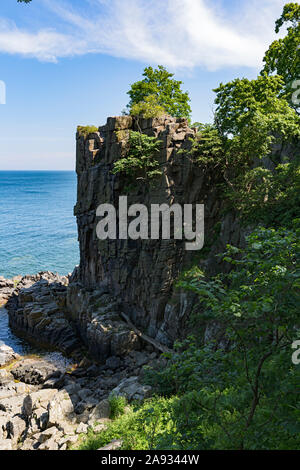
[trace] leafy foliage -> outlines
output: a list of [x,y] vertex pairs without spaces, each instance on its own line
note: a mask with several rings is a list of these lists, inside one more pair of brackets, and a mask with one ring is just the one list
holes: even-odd
[[280,92],[283,88],[283,80],[280,76],[270,77],[264,75],[255,80],[241,79],[237,79],[224,85],[222,84],[215,91],[217,94],[216,101],[217,107],[215,115],[215,119],[216,125],[223,136],[233,136],[233,140],[252,158],[256,157],[261,158],[269,153],[271,144],[280,144],[291,139],[300,135],[300,121],[298,117],[285,99],[279,97]]
[[[265,68],[256,80],[238,79],[217,88],[215,121],[213,125],[194,124],[199,131],[189,154],[195,164],[205,167],[205,171],[219,176],[216,181],[222,189],[228,205],[239,211],[243,221],[256,227],[248,237],[245,248],[229,246],[221,258],[227,269],[217,276],[208,278],[197,265],[181,276],[177,287],[197,294],[198,304],[191,320],[195,336],[176,344],[174,352],[165,355],[164,367],[147,370],[145,381],[155,387],[159,396],[132,408],[130,412],[118,418],[101,435],[90,434],[81,449],[95,449],[117,438],[124,439],[124,449],[178,449],[182,450],[235,449],[298,449],[300,445],[299,367],[292,364],[292,344],[300,335],[299,313],[300,295],[299,257],[300,253],[300,185],[299,152],[300,121],[291,101],[292,81],[299,78],[299,24],[300,12],[298,3],[288,3],[276,25],[276,32],[288,24],[287,37],[274,42],[265,56]],[[150,67],[144,70],[145,79],[133,85],[129,93],[131,100],[128,109],[138,109],[137,116],[147,113],[147,104],[162,106],[170,115],[187,117],[188,95],[181,92],[180,86],[162,66],[155,70]],[[159,143],[139,133],[130,133],[127,155],[115,164],[114,172],[146,181],[160,174],[159,164],[155,156]]]
[[80,446],[80,450],[95,450],[109,443],[114,439],[123,439],[125,450],[174,449],[184,450],[235,449],[298,449],[300,444],[300,413],[298,393],[300,369],[291,362],[291,344],[300,334],[298,308],[300,298],[299,260],[300,250],[299,233],[299,221],[295,221],[293,230],[259,228],[250,235],[245,249],[228,246],[224,259],[236,268],[228,274],[220,275],[213,279],[207,279],[197,267],[185,274],[179,284],[181,288],[191,290],[199,296],[199,319],[207,322],[214,330],[214,339],[195,337],[176,344],[176,351],[165,355],[168,361],[167,365],[157,370],[148,369],[145,380],[155,386],[162,395],[129,408],[128,412],[109,424],[106,431],[96,434],[90,431],[88,437]]
[[265,65],[262,72],[270,75],[274,73],[279,75],[283,78],[285,86],[284,92],[292,106],[294,106],[299,112],[299,105],[294,105],[292,102],[291,96],[295,90],[293,87],[293,82],[300,79],[300,53],[299,49],[300,39],[300,5],[297,3],[287,3],[284,7],[282,15],[277,21],[275,30],[278,34],[283,26],[287,26],[287,33],[285,37],[274,41],[270,46],[264,58]]
[[129,408],[128,412],[109,424],[107,430],[97,434],[90,431],[87,438],[81,445],[78,450],[96,450],[110,443],[112,440],[119,439],[123,440],[123,450],[148,450],[155,449],[159,446],[161,438],[172,429],[173,424],[170,418],[170,414],[169,410],[174,399],[168,399],[161,397],[157,397],[146,401],[142,404],[137,404],[133,407]]
[[125,397],[121,396],[113,395],[111,395],[109,399],[110,410],[110,418],[113,419],[117,418],[122,415],[124,414],[126,405],[127,405],[127,401]]
[[[280,221],[285,224],[294,217],[299,217],[299,157],[300,150],[294,154],[291,162],[287,151],[286,162],[282,163],[285,158],[284,151],[289,149],[289,144],[294,144],[295,151],[300,134],[300,119],[284,97],[278,97],[282,86],[282,79],[278,77],[272,77],[262,76],[256,80],[238,79],[225,85],[221,84],[217,91],[215,125],[198,125],[198,134],[193,143],[190,154],[192,159],[198,164],[212,170],[222,176],[224,184],[224,194],[236,210],[240,210],[245,220],[254,222],[259,220],[278,225]],[[270,160],[269,169],[264,165],[266,156]],[[276,147],[281,152],[275,152]]]
[[77,128],[77,132],[79,136],[83,136],[86,139],[89,135],[93,133],[98,132],[98,128],[95,126],[78,126]]
[[[146,99],[151,96],[150,101],[155,98],[155,107],[161,107],[169,114],[174,117],[190,117],[191,109],[189,104],[190,100],[189,96],[187,92],[183,92],[181,88],[182,82],[174,79],[174,74],[168,72],[161,64],[156,70],[151,67],[146,67],[143,74],[144,79],[133,84],[128,94],[130,97],[130,101],[127,107],[132,115],[136,113],[136,105],[143,103],[142,108],[147,103]],[[149,98],[148,99],[148,108],[149,106]]]
[[148,119],[149,118],[155,118],[163,116],[167,114],[165,110],[162,106],[158,104],[158,100],[156,96],[154,95],[150,95],[145,97],[143,101],[140,102],[133,105],[131,109],[131,113],[132,115]]
[[300,378],[300,370],[291,363],[291,345],[296,335],[300,333],[298,309],[300,298],[299,256],[300,252],[299,233],[299,222],[295,221],[294,230],[259,228],[249,236],[247,248],[243,250],[229,246],[224,259],[237,268],[229,273],[208,281],[198,269],[192,269],[179,283],[180,287],[191,290],[199,295],[201,320],[205,319],[215,330],[214,339],[202,343],[199,339],[191,338],[177,345],[177,353],[169,355],[169,366],[158,372],[153,370],[148,379],[157,383],[161,392],[176,393],[179,398],[170,416],[176,424],[177,434],[172,436],[178,449],[297,449],[300,444],[300,413],[297,384]]
[[277,227],[281,226],[290,227],[293,219],[300,218],[300,179],[299,156],[292,162],[278,165],[273,171],[260,166],[249,170],[236,178],[234,189],[227,190],[227,196],[234,208],[240,212],[244,221],[253,224],[260,221],[268,226],[272,225]]
[[131,179],[149,182],[162,174],[160,169],[158,160],[156,156],[159,149],[160,143],[156,138],[148,136],[139,132],[129,131],[128,148],[126,154],[126,156],[118,160],[114,165],[112,172],[114,174],[122,173],[123,174]]

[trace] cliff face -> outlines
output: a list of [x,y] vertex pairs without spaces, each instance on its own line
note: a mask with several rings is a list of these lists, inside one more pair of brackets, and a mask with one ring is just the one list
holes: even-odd
[[[80,328],[91,332],[84,334],[87,343],[92,337],[94,344],[96,327],[91,326],[92,314],[83,314],[89,309],[82,299],[90,291],[106,292],[111,296],[114,312],[125,312],[134,324],[150,336],[164,344],[171,345],[176,338],[180,337],[185,323],[194,305],[193,296],[175,290],[176,280],[184,268],[195,264],[195,260],[213,272],[219,269],[213,253],[227,243],[240,243],[241,232],[233,216],[229,214],[221,220],[220,213],[222,202],[217,192],[217,175],[207,174],[192,164],[187,152],[191,147],[195,132],[185,119],[162,118],[158,119],[141,119],[137,122],[128,116],[109,118],[106,125],[99,128],[99,131],[87,136],[77,135],[77,158],[78,194],[75,214],[77,218],[80,249],[80,266],[72,281],[69,291],[69,306],[76,322],[80,324]],[[141,183],[128,194],[128,204],[144,203],[149,209],[151,204],[205,204],[205,218],[206,256],[201,251],[185,251],[185,241],[177,240],[112,240],[100,241],[96,235],[96,226],[100,219],[96,215],[96,209],[100,204],[109,203],[118,208],[119,196],[126,195],[126,185],[121,176],[112,174],[113,164],[125,154],[130,130],[140,130],[147,135],[156,137],[160,142],[159,161],[163,169],[163,174],[154,186],[149,186]]]

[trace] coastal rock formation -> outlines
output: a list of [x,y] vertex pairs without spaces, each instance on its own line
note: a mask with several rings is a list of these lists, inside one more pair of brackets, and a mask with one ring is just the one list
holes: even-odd
[[82,289],[75,283],[71,283],[68,289],[67,299],[68,309],[73,322],[76,325],[78,333],[86,346],[90,354],[100,362],[104,363],[108,357],[115,356],[124,357],[134,350],[140,349],[141,345],[139,338],[136,334],[122,319],[120,315],[120,303],[104,290],[106,289],[89,291]]
[[10,279],[5,279],[4,277],[0,276],[0,307],[1,307],[6,304],[11,295],[15,288],[15,284],[14,280]]
[[112,393],[126,396],[129,402],[137,399],[141,400],[151,395],[151,387],[145,387],[139,382],[142,372],[142,365],[159,361],[157,353],[146,351],[142,352],[133,352],[124,358],[110,358],[105,365],[100,366],[85,359],[79,365],[71,364],[67,365],[63,362],[55,364],[53,357],[22,357],[15,355],[12,363],[12,355],[7,356],[7,362],[2,364],[0,371],[0,450],[66,450],[77,443],[79,439],[91,429],[98,433],[105,430],[110,418],[110,406],[109,397]]
[[[219,270],[219,262],[214,255],[229,243],[240,244],[243,239],[243,234],[235,217],[231,214],[221,217],[222,201],[218,194],[218,175],[206,172],[192,163],[189,153],[196,130],[189,127],[187,120],[168,117],[153,119],[135,119],[129,116],[108,118],[107,124],[94,133],[87,135],[77,134],[77,157],[78,193],[75,214],[77,218],[80,249],[80,265],[76,270],[68,288],[67,305],[81,332],[86,345],[93,344],[91,351],[98,356],[109,354],[110,348],[105,346],[100,354],[103,337],[96,325],[98,318],[94,321],[93,312],[88,300],[92,291],[92,303],[99,301],[100,311],[114,315],[123,311],[134,324],[149,336],[168,346],[172,346],[174,340],[181,337],[186,322],[193,308],[195,297],[175,289],[176,281],[181,272],[192,265],[197,257],[197,263],[213,273]],[[128,205],[142,203],[149,209],[152,204],[205,204],[205,221],[206,253],[185,251],[185,240],[98,240],[96,234],[96,226],[99,220],[96,216],[96,209],[100,204],[109,203],[118,208],[119,196],[128,195]],[[130,130],[140,131],[159,140],[161,146],[157,157],[163,173],[154,186],[140,182],[128,193],[124,176],[112,174],[114,163],[126,154]],[[109,302],[103,293],[111,297]]]
[[[80,264],[69,277],[46,273],[7,280],[0,278],[0,299],[9,299],[7,306],[11,328],[28,340],[39,345],[58,349],[66,354],[79,354],[83,347],[94,359],[103,364],[110,356],[123,358],[133,351],[138,351],[150,342],[156,351],[164,351],[185,334],[187,322],[197,300],[195,295],[175,289],[180,272],[196,264],[212,274],[224,267],[216,256],[228,243],[238,245],[243,242],[244,235],[234,214],[222,215],[223,203],[218,192],[219,175],[207,171],[194,164],[189,154],[196,131],[189,127],[187,120],[168,117],[137,120],[129,116],[108,118],[107,124],[91,134],[77,133],[77,156],[78,192],[75,213],[77,219],[80,250]],[[174,204],[205,204],[205,248],[200,251],[186,251],[185,246],[186,240],[131,240],[99,240],[95,232],[99,219],[96,215],[97,206],[108,202],[118,208],[119,197],[128,194],[128,205],[142,203],[149,209],[154,204],[170,206]],[[131,130],[139,131],[157,139],[160,145],[157,157],[163,174],[151,185],[140,181],[128,190],[126,178],[122,175],[112,173],[114,163],[126,154]]]
[[[78,284],[72,283],[67,290],[69,281],[68,277],[46,272],[20,279],[18,285],[11,289],[10,296],[6,305],[9,316],[9,323],[15,334],[19,335],[40,349],[56,349],[78,360],[88,353],[102,364],[109,358],[112,367],[130,353],[142,349],[142,339],[122,317],[119,303],[108,294],[107,289],[88,291],[84,289],[78,291]],[[39,369],[36,374],[44,375]],[[6,362],[7,352],[2,361]],[[154,348],[149,345],[151,352]],[[2,357],[0,348],[0,362]],[[68,309],[66,305],[68,300]]]
[[[91,428],[98,431],[105,429],[110,417],[110,396],[124,396],[129,401],[151,397],[152,389],[142,383],[145,365],[161,368],[164,364],[160,354],[172,346],[175,339],[182,337],[188,319],[195,305],[196,296],[175,289],[179,273],[196,263],[212,273],[218,272],[221,266],[215,255],[228,243],[239,244],[243,242],[243,233],[234,214],[221,215],[223,206],[217,190],[218,175],[208,174],[193,164],[188,154],[195,132],[185,119],[166,118],[137,121],[128,116],[118,118],[109,118],[106,126],[100,127],[98,132],[87,135],[77,135],[77,157],[78,195],[75,213],[77,217],[80,248],[80,264],[70,276],[61,276],[48,272],[7,280],[0,277],[0,301],[6,304],[10,325],[15,332],[40,348],[59,350],[72,359],[70,363],[61,367],[43,358],[31,357],[21,358],[6,346],[0,347],[0,423],[0,450],[65,450],[77,443],[79,438]],[[128,193],[128,204],[141,203],[150,208],[151,204],[205,204],[205,252],[190,252],[185,249],[185,240],[98,240],[96,234],[96,208],[103,203],[111,203],[117,208],[119,197],[127,193],[126,182],[122,176],[112,174],[113,164],[126,153],[130,130],[139,130],[160,140],[159,162],[163,170],[161,178],[153,185],[139,183]],[[208,327],[205,335],[214,334]]]
[[66,308],[66,301],[68,278],[64,276],[59,276],[49,272],[45,272],[34,276],[26,276],[20,280],[12,294],[6,306],[9,313],[9,323],[15,332],[25,337],[29,341],[38,345],[58,349],[67,354],[70,354],[80,348],[81,346],[75,331],[67,317]]
[[18,358],[18,356],[13,350],[13,349],[6,345],[0,342],[0,367],[4,366],[5,364],[9,363],[14,360]]

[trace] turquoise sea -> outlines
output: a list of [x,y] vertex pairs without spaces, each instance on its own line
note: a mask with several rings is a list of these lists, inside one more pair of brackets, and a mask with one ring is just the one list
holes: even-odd
[[78,246],[76,220],[72,213],[76,200],[76,174],[72,172],[56,172],[50,171],[20,172],[0,171],[0,275],[9,278],[17,275],[34,274],[40,271],[49,270],[63,275],[73,271],[74,267],[79,263],[79,250]]

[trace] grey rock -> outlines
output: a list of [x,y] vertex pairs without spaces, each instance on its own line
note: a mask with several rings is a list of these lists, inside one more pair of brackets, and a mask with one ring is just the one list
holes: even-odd
[[8,439],[4,440],[0,440],[0,451],[9,451],[13,450],[13,448],[12,441]]
[[22,418],[18,416],[14,416],[8,422],[6,427],[7,429],[7,437],[13,440],[13,442],[17,442],[21,437],[25,431],[26,427],[26,423]]
[[62,392],[57,392],[53,398],[50,402],[48,406],[48,412],[49,416],[48,427],[55,426],[62,426],[62,423],[66,422],[70,424],[74,422],[74,407],[72,402],[69,396],[65,391],[60,391]]
[[105,365],[106,365],[106,367],[112,370],[115,370],[119,368],[121,364],[121,361],[119,357],[111,356],[113,357],[108,358]]
[[[59,443],[59,446],[64,446],[65,444],[67,448],[72,445],[76,443],[78,439],[78,434],[77,436],[73,435],[68,435],[59,440],[58,445]],[[60,447],[60,451],[61,450],[63,449]]]
[[[66,300],[66,287],[68,283],[68,278],[48,272],[32,276],[27,279],[23,277],[18,285],[17,294],[12,297],[6,305],[9,315],[10,325],[22,333],[29,341],[57,348],[69,355],[80,347],[80,342],[73,328],[65,314]],[[33,378],[29,377],[25,379],[31,383],[35,383],[39,378],[35,376]],[[46,380],[43,376],[43,371],[39,371],[41,376]],[[30,375],[34,375],[32,370]]]
[[32,399],[30,395],[27,395],[24,399],[22,407],[22,414],[25,419],[29,419],[32,415],[33,409],[33,404]]
[[57,428],[58,427],[52,427],[48,429],[39,434],[37,441],[42,444],[44,443],[48,440],[55,437],[59,436],[60,438],[61,434]]
[[79,396],[81,400],[86,401],[88,397],[90,397],[92,395],[92,391],[88,389],[82,389],[78,391],[77,390],[77,395]]
[[100,371],[98,366],[94,365],[92,365],[92,366],[88,368],[87,373],[88,376],[93,377],[97,377],[99,375]]
[[89,427],[87,424],[81,423],[80,423],[76,430],[76,434],[87,434]]
[[103,451],[116,450],[121,449],[122,445],[123,445],[123,441],[121,440],[115,440],[108,444],[108,445],[98,449],[99,451]]
[[64,389],[69,395],[74,394],[76,394],[81,388],[79,384],[75,383],[72,383],[64,387]]
[[3,440],[5,440],[7,437],[7,424],[9,417],[1,416],[0,417],[0,441]]
[[103,419],[109,419],[110,415],[110,407],[109,400],[105,399],[100,402],[93,410],[90,414],[89,417],[89,421],[94,423]]
[[8,346],[1,341],[0,342],[0,367],[2,367],[19,357],[13,350],[13,349]]
[[112,390],[111,395],[120,396],[125,396],[128,401],[137,400],[143,400],[151,396],[152,387],[140,384],[137,377],[130,377],[130,378],[123,380],[116,388]]
[[86,408],[86,403],[82,401],[81,400],[78,404],[77,402],[74,408],[74,412],[78,415],[80,415],[85,412]]
[[38,447],[38,450],[56,451],[59,450],[59,446],[54,436],[46,441]]

